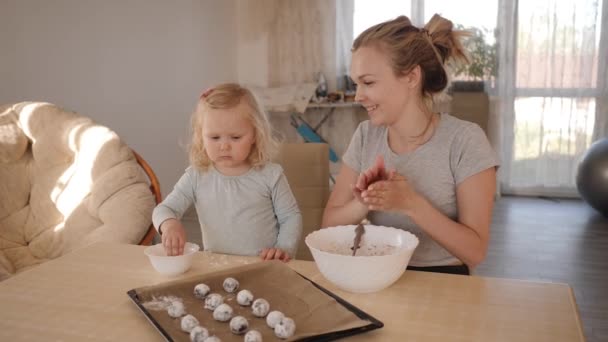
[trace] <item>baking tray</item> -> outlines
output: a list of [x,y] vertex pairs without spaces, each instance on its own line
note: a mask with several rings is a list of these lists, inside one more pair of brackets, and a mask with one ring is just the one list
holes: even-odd
[[[188,308],[187,312],[197,316],[202,325],[208,328],[213,334],[217,334],[224,341],[243,341],[242,335],[229,334],[228,323],[217,322],[210,318],[211,311],[202,309],[202,301],[195,298],[192,292],[194,285],[201,282],[210,285],[213,291],[230,297],[221,289],[221,281],[228,276],[238,279],[241,283],[240,289],[255,289],[254,296],[267,298],[271,304],[271,311],[277,309],[282,311],[288,316],[293,317],[297,324],[296,334],[292,339],[282,340],[274,336],[270,328],[259,328],[265,325],[265,319],[249,319],[258,325],[251,325],[264,335],[264,341],[330,341],[367,332],[385,326],[382,322],[311,280],[278,261],[271,261],[236,267],[215,272],[130,290],[126,293],[149,321],[167,341],[189,341],[189,334],[179,331],[179,320],[171,319],[164,310],[152,309],[147,304],[154,298],[171,295],[182,299]],[[301,310],[302,305],[296,306],[287,304],[308,302],[313,309]],[[239,314],[236,310],[248,310],[235,303],[229,303],[235,310],[235,315]],[[281,282],[290,284],[281,291],[275,285]],[[272,283],[273,275],[280,278]],[[267,284],[267,294],[262,290]]]

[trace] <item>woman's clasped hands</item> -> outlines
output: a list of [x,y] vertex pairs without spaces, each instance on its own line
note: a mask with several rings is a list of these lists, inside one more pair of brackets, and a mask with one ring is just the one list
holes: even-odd
[[388,171],[385,166],[384,161],[382,156],[378,156],[373,166],[359,175],[357,182],[353,187],[353,194],[358,200],[370,210],[378,211],[397,212],[407,215],[411,213],[422,198],[408,182],[406,178],[394,170]]

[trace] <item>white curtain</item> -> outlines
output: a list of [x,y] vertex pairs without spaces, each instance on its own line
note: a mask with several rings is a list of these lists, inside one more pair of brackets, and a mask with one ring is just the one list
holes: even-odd
[[601,0],[556,0],[518,1],[504,0],[499,2],[499,71],[497,82],[502,120],[502,159],[501,180],[504,193],[555,196],[576,196],[575,178],[577,166],[586,150],[594,140],[606,136],[606,122],[608,115],[606,77],[607,38],[606,25],[607,16]]
[[344,89],[345,85],[345,76],[350,74],[351,47],[353,39],[354,15],[354,1],[350,0],[336,0],[336,22],[335,26],[336,38],[336,69],[337,89]]

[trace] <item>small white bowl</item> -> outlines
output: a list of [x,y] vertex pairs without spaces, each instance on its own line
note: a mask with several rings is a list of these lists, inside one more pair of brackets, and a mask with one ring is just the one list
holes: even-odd
[[162,244],[158,244],[147,247],[144,252],[148,257],[153,267],[160,273],[164,275],[171,276],[179,275],[189,270],[192,264],[194,254],[201,248],[195,243],[186,242],[183,254],[178,256],[167,256]]
[[355,235],[355,225],[331,227],[315,231],[307,236],[305,240],[321,273],[331,282],[341,289],[356,293],[369,293],[379,291],[393,284],[404,272],[415,249],[420,241],[416,236],[406,231],[390,227],[370,225],[365,225],[365,233],[362,237],[361,247],[353,257],[351,249]]

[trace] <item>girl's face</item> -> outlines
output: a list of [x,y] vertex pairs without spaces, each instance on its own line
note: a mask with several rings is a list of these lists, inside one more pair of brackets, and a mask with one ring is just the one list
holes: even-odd
[[373,125],[390,125],[396,122],[412,100],[415,89],[411,73],[405,76],[397,77],[394,73],[389,60],[389,56],[380,49],[372,46],[362,46],[352,53],[351,72],[351,77],[357,85],[355,101],[361,103],[366,109]]
[[204,114],[203,123],[203,139],[206,152],[216,169],[221,172],[228,175],[237,175],[246,172],[251,166],[247,159],[255,142],[255,131],[254,127],[248,118],[248,113],[251,109],[242,100],[236,107],[225,109],[210,109]]

